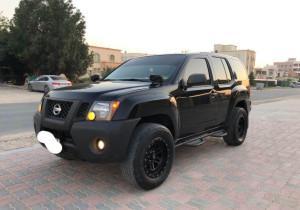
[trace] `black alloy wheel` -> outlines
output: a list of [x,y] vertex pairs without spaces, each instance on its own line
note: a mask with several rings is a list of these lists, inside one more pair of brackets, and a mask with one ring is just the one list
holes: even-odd
[[245,134],[247,130],[246,131],[247,127],[247,123],[245,118],[243,117],[245,116],[241,116],[238,121],[237,126],[237,130],[238,136],[240,139],[245,137]]
[[157,137],[151,141],[147,149],[146,150],[144,158],[144,168],[146,175],[150,177],[151,178],[155,178],[162,174],[164,171],[169,160],[169,150],[165,141],[161,137]]

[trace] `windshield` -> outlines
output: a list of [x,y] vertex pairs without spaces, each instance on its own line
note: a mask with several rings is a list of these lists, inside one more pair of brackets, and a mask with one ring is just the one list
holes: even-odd
[[51,79],[54,80],[67,80],[65,78],[56,76],[51,76]]
[[159,55],[157,56],[148,56],[134,59],[130,60],[122,65],[105,78],[103,80],[121,80],[144,81],[150,81],[149,79],[150,75],[158,75],[162,76],[165,81],[168,80],[175,74],[186,55]]

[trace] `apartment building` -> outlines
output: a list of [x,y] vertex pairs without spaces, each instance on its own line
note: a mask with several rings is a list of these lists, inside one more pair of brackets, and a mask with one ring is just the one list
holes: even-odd
[[279,73],[278,69],[276,65],[267,65],[263,68],[255,68],[254,73],[255,77],[258,79],[274,79],[279,76],[278,73]]
[[133,58],[142,57],[150,54],[142,53],[127,53],[126,50],[123,54],[122,52],[122,61],[124,62]]
[[277,66],[279,70],[282,70],[287,72],[289,76],[293,76],[300,75],[300,61],[297,61],[296,58],[289,58],[288,61],[280,62],[274,62],[274,66],[275,65]]
[[117,49],[107,48],[95,46],[89,46],[89,52],[93,52],[94,56],[93,57],[93,62],[92,66],[87,69],[87,73],[88,75],[99,74],[106,67],[112,67],[114,68],[119,66],[122,62],[122,57],[121,50]]
[[256,58],[256,52],[252,50],[238,50],[236,45],[229,45],[215,44],[214,47],[214,52],[228,55],[239,58],[243,63],[245,66],[247,70],[247,71],[249,75],[251,71],[254,71]]

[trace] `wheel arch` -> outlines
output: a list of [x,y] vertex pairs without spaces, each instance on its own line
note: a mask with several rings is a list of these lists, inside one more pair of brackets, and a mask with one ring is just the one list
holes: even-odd
[[114,120],[120,120],[133,119],[140,118],[138,125],[145,122],[156,123],[164,126],[168,128],[172,134],[175,141],[178,137],[178,112],[176,100],[172,96],[165,94],[150,94],[144,95],[134,96],[126,99],[120,103],[120,109],[118,109],[114,117]]

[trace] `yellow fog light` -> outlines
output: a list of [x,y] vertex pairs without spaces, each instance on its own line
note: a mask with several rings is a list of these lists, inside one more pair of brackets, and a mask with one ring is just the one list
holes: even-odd
[[105,146],[104,142],[101,140],[99,140],[97,145],[100,150],[103,150]]
[[94,112],[89,112],[87,116],[88,119],[92,121],[96,118],[96,116]]
[[42,106],[41,108],[41,103],[38,108],[39,112],[41,112]]

